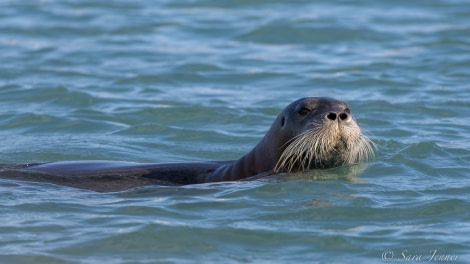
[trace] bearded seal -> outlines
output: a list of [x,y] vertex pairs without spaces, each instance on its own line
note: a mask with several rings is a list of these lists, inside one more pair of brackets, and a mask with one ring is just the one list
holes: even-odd
[[268,131],[259,143],[249,152],[238,160],[230,161],[220,161],[177,163],[146,163],[99,161],[76,161],[18,165],[0,165],[0,177],[24,180],[45,182],[98,191],[116,191],[144,185],[182,185],[226,181],[235,181],[285,172],[290,173],[308,170],[329,168],[368,161],[374,156],[375,145],[371,140],[364,136],[352,115],[349,107],[345,102],[327,97],[307,97],[295,101],[287,106],[277,117]]

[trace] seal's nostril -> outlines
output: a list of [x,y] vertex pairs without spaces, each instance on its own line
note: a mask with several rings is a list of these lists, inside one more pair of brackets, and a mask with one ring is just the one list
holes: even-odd
[[349,117],[348,116],[347,114],[343,112],[344,113],[339,114],[339,116],[340,120],[344,121],[345,120]]
[[336,120],[337,115],[335,114],[337,113],[330,113],[325,116],[329,119],[334,121],[335,120]]

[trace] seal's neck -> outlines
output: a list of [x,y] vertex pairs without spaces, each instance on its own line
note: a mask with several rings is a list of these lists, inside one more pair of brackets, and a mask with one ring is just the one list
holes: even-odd
[[246,178],[260,174],[260,173],[271,172],[275,166],[280,155],[280,147],[271,142],[278,142],[269,137],[270,133],[268,133],[250,152],[232,163],[222,166],[215,170],[209,177],[208,181],[216,182],[217,181],[234,181]]

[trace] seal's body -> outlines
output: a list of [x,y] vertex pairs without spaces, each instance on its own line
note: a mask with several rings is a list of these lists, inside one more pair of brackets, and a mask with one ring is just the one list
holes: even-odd
[[280,172],[296,172],[320,168],[327,168],[364,161],[372,157],[374,145],[369,139],[362,134],[353,117],[347,104],[335,99],[323,97],[308,97],[297,100],[286,107],[278,116],[262,140],[248,153],[236,161],[223,161],[184,163],[143,163],[100,161],[83,161],[59,162],[25,165],[6,165],[0,166],[0,177],[36,181],[42,181],[94,190],[118,190],[138,186],[155,184],[168,185],[180,185],[222,181],[232,181],[244,179],[258,175],[267,175]]
[[175,163],[144,163],[113,161],[105,161],[98,160],[94,161],[65,161],[36,164],[10,165],[0,165],[0,178],[6,178],[27,181],[52,183],[66,186],[103,192],[118,191],[140,186],[155,185],[164,185],[168,186],[204,183],[214,170],[233,161],[227,161]]

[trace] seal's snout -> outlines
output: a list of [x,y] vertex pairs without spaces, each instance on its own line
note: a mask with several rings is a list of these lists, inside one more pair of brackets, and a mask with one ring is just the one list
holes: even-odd
[[351,115],[349,113],[345,112],[329,112],[325,114],[324,119],[327,121],[333,121],[346,122],[350,120],[351,119]]

